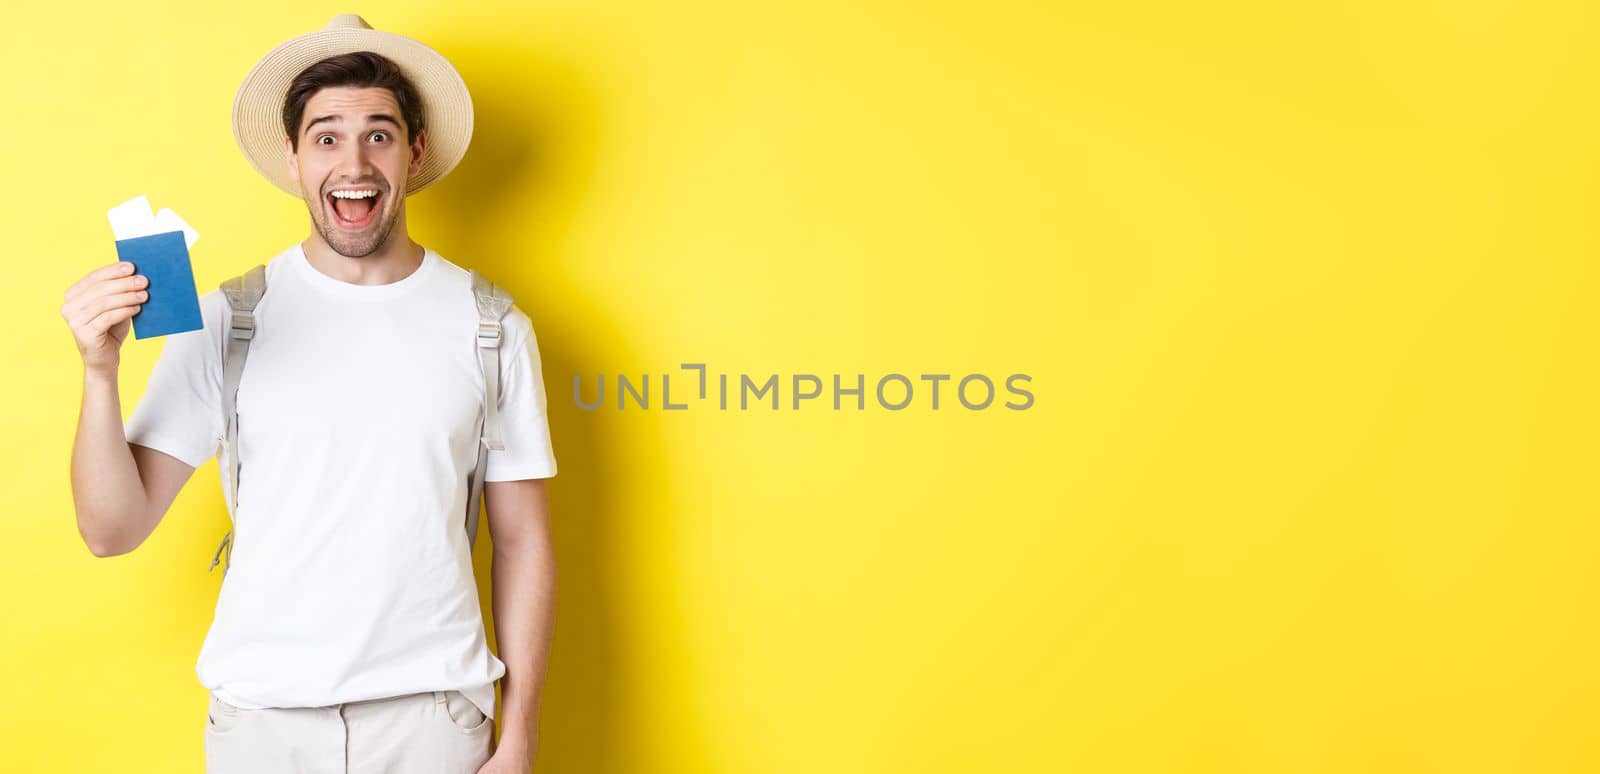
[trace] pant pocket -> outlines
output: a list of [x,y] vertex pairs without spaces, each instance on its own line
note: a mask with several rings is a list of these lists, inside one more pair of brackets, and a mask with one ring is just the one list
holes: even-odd
[[457,731],[468,734],[480,733],[491,728],[492,723],[485,713],[461,692],[457,690],[442,691],[442,701],[437,701],[436,706],[442,713],[446,721]]
[[230,732],[238,725],[243,716],[244,711],[223,701],[212,694],[208,700],[207,721],[207,733],[219,734]]

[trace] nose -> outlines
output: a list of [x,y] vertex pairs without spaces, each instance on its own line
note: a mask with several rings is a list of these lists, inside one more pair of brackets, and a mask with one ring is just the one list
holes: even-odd
[[341,157],[335,171],[337,178],[352,181],[370,178],[372,171],[368,163],[367,155],[363,146],[359,142],[350,145]]

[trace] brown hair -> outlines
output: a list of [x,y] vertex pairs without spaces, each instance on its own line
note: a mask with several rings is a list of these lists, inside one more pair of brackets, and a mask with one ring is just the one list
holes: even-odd
[[307,103],[314,94],[324,88],[345,86],[359,88],[373,87],[389,89],[398,104],[401,119],[406,126],[408,144],[413,143],[424,127],[421,99],[414,85],[392,60],[371,51],[359,51],[329,57],[312,64],[294,78],[286,94],[282,115],[286,135],[290,138],[292,150],[298,152],[298,130]]

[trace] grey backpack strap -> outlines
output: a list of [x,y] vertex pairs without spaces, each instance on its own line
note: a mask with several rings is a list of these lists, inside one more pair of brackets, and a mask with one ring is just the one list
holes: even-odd
[[470,476],[470,493],[466,522],[470,548],[475,545],[480,509],[480,497],[486,471],[488,450],[503,451],[497,407],[500,389],[499,356],[502,329],[501,320],[512,305],[512,299],[500,288],[475,271],[469,270],[479,316],[477,339],[479,357],[484,379],[484,406],[476,466]]
[[[231,310],[228,335],[225,340],[225,357],[223,373],[222,408],[226,431],[222,456],[218,464],[230,519],[236,529],[237,498],[239,471],[238,448],[238,419],[235,400],[250,343],[255,330],[255,309],[266,290],[265,265],[257,265],[243,274],[224,281],[220,286]],[[231,566],[231,544],[235,529],[231,528],[219,544],[208,571],[215,569],[224,548],[228,548],[224,577]]]

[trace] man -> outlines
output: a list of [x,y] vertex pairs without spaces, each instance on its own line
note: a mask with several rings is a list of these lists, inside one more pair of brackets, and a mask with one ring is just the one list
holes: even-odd
[[[310,237],[271,258],[235,406],[239,465],[233,539],[212,626],[200,651],[196,674],[211,693],[204,744],[209,772],[529,772],[536,741],[536,712],[553,616],[554,565],[548,538],[546,480],[555,474],[539,355],[530,317],[513,305],[502,321],[498,409],[503,449],[488,451],[483,487],[494,551],[494,611],[502,660],[488,650],[465,527],[469,474],[477,462],[485,383],[476,348],[477,313],[467,271],[408,238],[405,197],[444,177],[463,156],[471,133],[471,101],[449,61],[416,41],[371,29],[359,16],[341,15],[327,26],[274,48],[247,77],[235,102],[235,135],[250,162],[275,185],[303,199],[311,218]],[[194,469],[212,457],[227,432],[221,395],[229,306],[220,289],[200,297],[205,328],[168,337],[143,397],[123,427],[117,393],[118,350],[144,295],[144,278],[115,263],[92,272],[68,291],[64,310],[85,361],[85,400],[72,461],[79,532],[98,557],[130,552],[150,534]],[[493,745],[494,683],[502,678],[505,713],[498,745]]]

